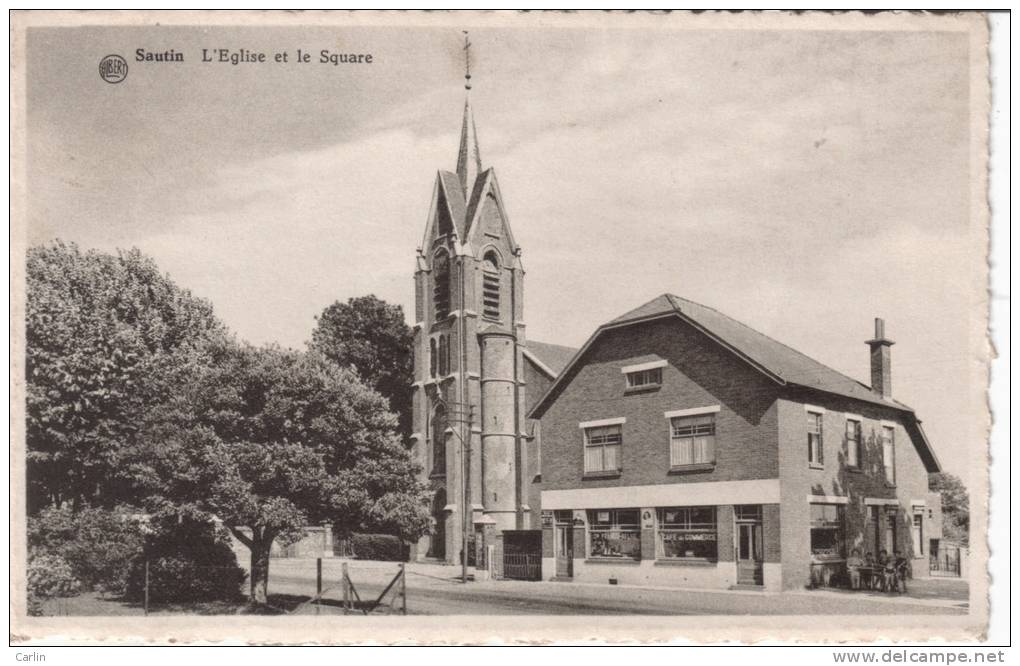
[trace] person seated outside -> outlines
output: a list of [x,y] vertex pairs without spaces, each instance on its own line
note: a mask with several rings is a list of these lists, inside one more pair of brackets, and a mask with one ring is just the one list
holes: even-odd
[[882,549],[879,554],[876,564],[876,576],[879,590],[884,591],[888,591],[888,579],[889,565],[892,561],[885,549]]
[[896,558],[888,555],[883,566],[884,577],[883,575],[883,590],[886,592],[895,592],[897,589],[897,571]]
[[908,560],[903,556],[901,552],[897,550],[893,558],[894,566],[894,590],[905,593],[906,591],[906,581],[908,570]]
[[863,578],[864,586],[868,589],[874,589],[876,582],[876,578],[875,574],[876,568],[876,562],[873,552],[866,552],[864,565],[866,574]]
[[847,560],[846,564],[849,574],[851,589],[856,590],[860,589],[861,579],[861,568],[864,563],[860,554],[860,550],[856,548],[852,550],[851,555]]

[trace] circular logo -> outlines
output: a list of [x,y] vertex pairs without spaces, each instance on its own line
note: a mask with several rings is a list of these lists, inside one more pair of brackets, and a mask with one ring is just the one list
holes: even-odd
[[102,79],[107,82],[113,84],[119,83],[126,78],[128,71],[128,66],[126,60],[122,57],[118,55],[107,55],[101,61],[99,65],[99,72]]

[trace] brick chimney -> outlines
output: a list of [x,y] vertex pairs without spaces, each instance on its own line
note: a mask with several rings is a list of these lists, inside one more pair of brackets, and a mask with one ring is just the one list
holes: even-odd
[[895,343],[885,337],[884,320],[880,318],[875,318],[875,329],[874,338],[866,342],[870,348],[871,382],[872,391],[886,398],[890,397],[892,392],[891,371],[891,346]]

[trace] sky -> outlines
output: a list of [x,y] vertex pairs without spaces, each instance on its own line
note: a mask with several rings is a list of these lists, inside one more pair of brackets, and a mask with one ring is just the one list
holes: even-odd
[[[495,168],[525,269],[525,318],[529,339],[580,347],[598,325],[667,291],[716,308],[850,376],[869,383],[868,351],[874,317],[882,317],[893,340],[893,396],[915,408],[945,468],[966,479],[983,394],[969,382],[983,351],[970,320],[983,295],[974,289],[980,237],[970,211],[968,38],[950,31],[685,30],[472,28],[472,99],[483,165]],[[61,239],[106,251],[138,246],[180,285],[211,301],[217,313],[244,340],[302,348],[310,338],[315,316],[332,302],[370,293],[413,311],[413,272],[437,169],[454,170],[464,98],[462,33],[453,28],[213,28],[167,27],[30,29],[28,39],[28,243]],[[288,53],[289,63],[202,63],[202,48]],[[128,59],[129,76],[115,86],[100,80],[97,63],[112,52]],[[320,49],[373,54],[372,64],[331,66],[317,62]],[[184,52],[184,63],[135,62],[138,49]],[[298,48],[313,54],[311,63],[293,62]]]

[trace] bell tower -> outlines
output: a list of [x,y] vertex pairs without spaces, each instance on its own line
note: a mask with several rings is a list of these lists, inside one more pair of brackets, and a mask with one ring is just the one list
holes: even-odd
[[432,491],[433,532],[418,542],[414,556],[458,564],[466,537],[469,565],[484,556],[483,545],[498,531],[529,528],[530,508],[525,504],[529,482],[520,471],[527,468],[524,440],[525,406],[522,354],[526,346],[523,318],[523,272],[520,249],[513,237],[493,168],[483,168],[471,102],[470,43],[466,41],[465,98],[455,171],[438,171],[423,240],[418,250],[415,270],[414,387],[412,450]]

